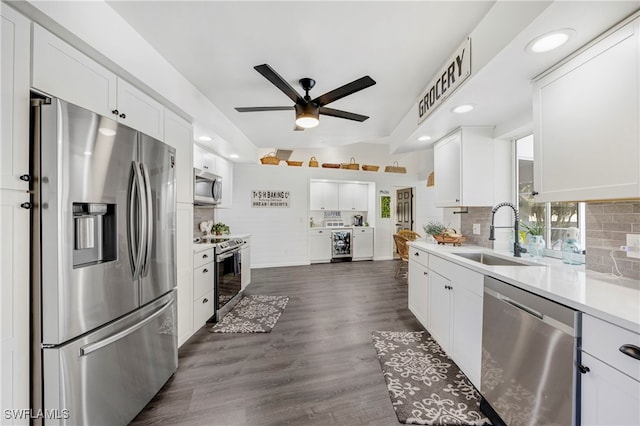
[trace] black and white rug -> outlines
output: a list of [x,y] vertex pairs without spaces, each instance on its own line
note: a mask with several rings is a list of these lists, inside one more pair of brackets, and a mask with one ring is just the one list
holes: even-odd
[[427,425],[491,425],[489,419],[479,410],[480,394],[458,367],[445,353],[427,332],[411,332],[373,331],[372,336],[394,410],[400,423]]
[[271,331],[280,317],[290,298],[283,296],[249,295],[243,297],[222,320],[215,324],[209,331],[219,333],[266,333]]

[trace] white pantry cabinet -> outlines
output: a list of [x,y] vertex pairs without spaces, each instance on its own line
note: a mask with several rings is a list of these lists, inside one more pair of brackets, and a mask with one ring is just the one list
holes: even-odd
[[164,128],[165,142],[176,149],[175,173],[176,183],[176,199],[178,203],[193,203],[193,162],[192,157],[193,153],[192,128],[191,124],[166,108],[164,119]]
[[330,229],[324,228],[318,228],[309,230],[309,248],[310,252],[309,255],[311,263],[325,263],[331,261],[331,233]]
[[635,349],[636,355],[640,352],[640,335],[583,313],[583,323],[582,327],[583,337],[581,365],[583,373],[581,379],[581,415],[582,425],[586,426],[599,425],[640,425],[640,360],[621,351],[626,346]]
[[190,203],[177,203],[176,218],[176,228],[177,294],[178,334],[178,344],[181,345],[193,334],[193,274],[193,205]]
[[366,227],[354,227],[352,233],[353,260],[372,260],[374,255],[374,228]]
[[164,107],[160,103],[125,81],[118,76],[40,26],[33,24],[32,77],[31,86],[36,89],[115,120],[155,138],[163,140]]
[[333,182],[311,181],[310,184],[310,210],[338,210],[339,203],[338,202],[338,183]]
[[480,388],[482,337],[483,275],[460,266],[436,256],[429,256],[429,318],[430,326],[429,330],[432,335],[445,351],[457,364],[475,386]]
[[570,59],[543,75],[535,82],[533,103],[534,125],[534,188],[537,193],[536,201],[596,200],[630,198],[640,198],[640,19],[638,18],[608,33]]
[[29,174],[29,107],[30,25],[28,20],[3,3],[1,6],[2,20],[0,28],[1,32],[1,69],[0,74],[2,95],[1,99],[0,136],[0,189],[11,189],[21,191],[27,191],[29,187],[28,181],[21,180],[20,176]]
[[434,166],[436,201],[436,207],[483,206],[490,206],[494,204],[494,151],[493,128],[481,127],[465,127],[456,130],[435,143],[434,148]]
[[409,252],[408,279],[408,305],[409,309],[423,326],[428,330],[430,329],[429,313],[429,288],[428,253],[418,250],[414,248],[410,248]]
[[363,212],[368,210],[368,185],[355,183],[338,183],[338,209],[342,211],[356,211]]
[[[10,190],[0,190],[0,262],[0,406],[4,409],[23,409],[29,406],[29,314],[30,310],[29,295],[29,257],[29,210],[22,208],[21,204],[29,201],[29,193]],[[29,424],[27,419],[20,421],[16,419],[8,419],[3,416],[2,424]]]

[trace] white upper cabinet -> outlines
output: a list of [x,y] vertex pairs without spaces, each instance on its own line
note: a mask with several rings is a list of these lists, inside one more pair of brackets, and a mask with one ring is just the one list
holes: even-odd
[[201,147],[198,145],[194,144],[193,151],[193,165],[194,167],[207,172],[213,174],[217,175],[217,156]]
[[231,208],[232,204],[233,194],[232,195],[233,187],[233,164],[230,162],[220,157],[216,158],[217,171],[217,175],[221,177],[222,181],[222,198],[220,202],[217,207],[222,208]]
[[32,62],[32,87],[41,91],[115,120],[155,138],[163,140],[163,106],[113,73],[38,25],[34,23]]
[[117,88],[117,109],[118,121],[128,126],[136,129],[159,140],[163,140],[164,134],[164,109],[163,105],[125,81],[118,77]]
[[339,210],[366,211],[368,210],[368,185],[364,184],[350,183],[340,183],[338,189],[338,206]]
[[538,192],[537,201],[598,200],[640,197],[640,19],[636,19],[603,37],[578,54],[537,80],[534,87],[534,189]]
[[24,191],[29,189],[28,182],[19,178],[23,175],[29,175],[29,104],[30,24],[28,20],[4,4],[2,4],[1,38],[1,97],[0,138],[0,189],[10,189]]
[[494,150],[493,129],[484,127],[459,129],[439,140],[434,146],[434,167],[436,198],[436,207],[483,206],[490,206],[494,204]]
[[193,164],[192,157],[193,153],[192,130],[191,124],[174,113],[167,109],[164,116],[164,128],[165,142],[176,149],[176,164],[175,168],[176,186],[176,202],[193,203]]
[[310,184],[310,210],[338,210],[338,184],[333,182],[326,182],[312,181]]

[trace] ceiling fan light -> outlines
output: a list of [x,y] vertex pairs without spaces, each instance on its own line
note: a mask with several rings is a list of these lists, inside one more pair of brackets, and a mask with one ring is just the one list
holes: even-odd
[[306,129],[316,127],[319,123],[319,119],[311,114],[301,114],[303,115],[299,115],[296,119],[296,125],[297,125]]

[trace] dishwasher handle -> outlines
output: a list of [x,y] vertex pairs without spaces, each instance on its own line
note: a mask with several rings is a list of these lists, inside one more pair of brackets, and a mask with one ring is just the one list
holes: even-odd
[[498,298],[503,301],[510,304],[516,308],[521,310],[541,320],[544,320],[544,315],[541,313],[525,305],[515,301],[501,294],[498,294]]

